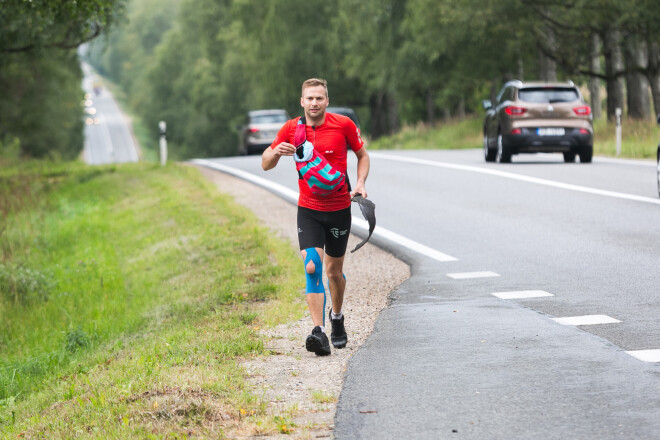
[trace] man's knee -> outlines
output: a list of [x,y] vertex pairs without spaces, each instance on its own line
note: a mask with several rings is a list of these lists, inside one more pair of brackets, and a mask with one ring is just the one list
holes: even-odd
[[305,252],[304,262],[306,274],[306,293],[325,293],[322,279],[323,269],[323,264],[320,256],[318,252],[315,248],[307,248]]
[[329,280],[336,283],[345,280],[345,277],[341,270],[336,270],[332,271],[327,271],[327,276]]
[[346,279],[343,273],[343,259],[339,260],[334,260],[330,258],[326,263],[326,273],[329,280],[335,283],[338,283]]

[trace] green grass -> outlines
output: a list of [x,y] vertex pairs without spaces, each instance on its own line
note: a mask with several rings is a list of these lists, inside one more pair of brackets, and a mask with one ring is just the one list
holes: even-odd
[[414,126],[406,126],[398,133],[391,136],[379,138],[369,143],[368,149],[375,150],[400,149],[404,150],[415,149],[449,149],[480,148],[482,144],[481,120],[473,118],[445,123],[439,123],[432,127],[424,124],[418,124]]
[[[192,167],[180,165],[159,166],[146,163],[92,168],[78,163],[19,161],[11,148],[0,146],[0,438],[158,438],[221,438],[237,430],[248,435],[269,435],[303,429],[292,424],[296,408],[279,415],[266,414],[266,402],[249,392],[239,359],[267,354],[257,328],[299,318],[305,313],[297,252],[271,235],[246,211],[208,182]],[[481,148],[481,120],[476,118],[429,127],[408,127],[395,136],[371,142],[370,149]],[[654,124],[624,120],[622,157],[654,158],[658,132]],[[614,155],[614,126],[596,122],[595,154]],[[331,402],[335,397],[314,391],[313,400],[320,404]]]
[[202,438],[223,438],[225,430],[239,426],[257,433],[281,432],[278,422],[265,415],[265,403],[249,392],[238,359],[265,353],[257,328],[302,316],[304,312],[299,275],[299,258],[291,246],[272,237],[248,211],[221,194],[195,168],[181,165],[160,166],[145,164],[97,167],[39,162],[0,161],[0,317],[0,437],[55,438],[184,438],[192,432]]
[[[439,123],[432,127],[422,124],[414,126],[405,127],[397,134],[372,141],[369,145],[369,150],[376,150],[399,149],[403,150],[424,149],[447,149],[482,148],[482,118],[475,117],[459,121],[452,121],[445,123]],[[658,145],[658,129],[654,121],[638,121],[625,118],[622,122],[622,141],[620,157],[642,159],[655,159]],[[616,156],[615,125],[602,119],[594,122],[594,155]]]
[[[652,121],[643,121],[628,119],[623,119],[621,128],[622,137],[620,157],[639,159],[656,159],[658,142],[658,126]],[[602,119],[594,122],[594,153],[599,155],[616,157],[616,127],[614,123],[609,123]]]

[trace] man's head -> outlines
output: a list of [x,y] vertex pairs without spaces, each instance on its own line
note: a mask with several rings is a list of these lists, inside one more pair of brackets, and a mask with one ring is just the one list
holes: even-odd
[[327,83],[324,79],[312,78],[305,81],[302,86],[301,106],[303,107],[307,120],[315,125],[323,123],[325,119],[326,109],[329,103],[329,100],[327,88]]

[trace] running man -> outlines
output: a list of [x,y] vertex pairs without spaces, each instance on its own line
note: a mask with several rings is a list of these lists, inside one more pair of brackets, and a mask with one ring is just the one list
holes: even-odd
[[[305,132],[306,140],[312,144],[316,153],[320,153],[332,167],[347,175],[347,157],[349,147],[357,157],[357,180],[352,191],[347,176],[346,183],[330,195],[321,196],[314,193],[299,173],[299,194],[297,220],[299,245],[306,275],[306,299],[314,327],[306,342],[306,349],[320,356],[329,355],[331,351],[325,331],[325,309],[326,297],[322,277],[325,264],[332,304],[329,316],[332,329],[331,338],[333,346],[338,349],[346,347],[347,339],[342,310],[346,281],[343,271],[344,258],[351,227],[351,197],[359,193],[367,199],[365,184],[370,169],[370,160],[358,128],[348,117],[326,112],[329,102],[327,83],[324,79],[311,78],[302,83],[301,107],[304,111]],[[262,168],[267,171],[274,168],[283,156],[293,156],[295,152],[294,137],[300,117],[286,122],[271,145],[262,154]],[[292,176],[296,175],[296,168],[292,157],[290,166]]]

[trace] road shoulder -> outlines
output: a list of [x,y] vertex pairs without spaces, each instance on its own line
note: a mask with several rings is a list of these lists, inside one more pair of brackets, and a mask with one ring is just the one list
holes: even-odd
[[[305,338],[311,329],[311,321],[307,315],[300,320],[262,331],[272,355],[244,361],[243,366],[249,374],[254,394],[265,398],[268,403],[268,411],[272,416],[293,412],[293,421],[298,427],[293,434],[283,434],[283,438],[332,437],[336,405],[343,383],[348,360],[367,339],[381,310],[387,306],[389,293],[411,276],[409,266],[388,253],[369,243],[354,254],[346,253],[345,272],[348,281],[344,309],[349,343],[345,349],[333,351],[331,356],[320,358],[306,351],[304,345]],[[197,165],[201,173],[217,186],[219,190],[234,197],[237,202],[250,209],[264,225],[292,244],[297,251],[296,207],[264,189],[240,179]],[[351,249],[362,240],[351,234],[347,248]]]

